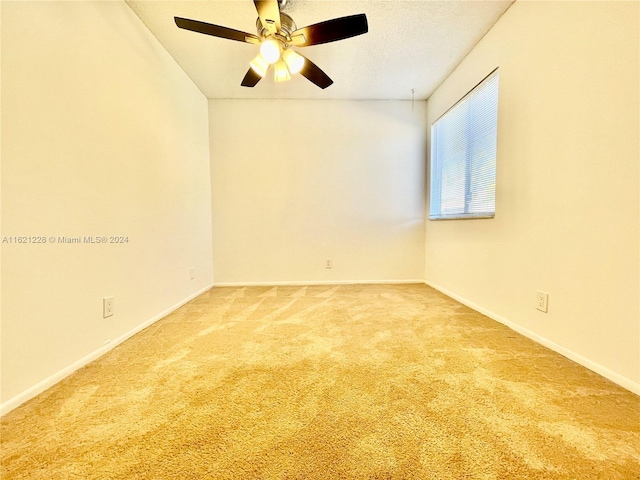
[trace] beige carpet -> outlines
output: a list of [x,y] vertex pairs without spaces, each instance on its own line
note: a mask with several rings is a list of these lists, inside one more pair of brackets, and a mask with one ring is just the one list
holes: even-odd
[[214,288],[2,419],[2,479],[580,479],[640,479],[640,398],[423,285],[371,285],[256,288]]

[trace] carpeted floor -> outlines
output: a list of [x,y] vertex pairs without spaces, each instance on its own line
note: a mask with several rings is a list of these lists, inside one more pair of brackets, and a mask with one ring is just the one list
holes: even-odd
[[424,285],[339,286],[214,288],[1,419],[2,479],[553,479],[640,479],[640,398]]

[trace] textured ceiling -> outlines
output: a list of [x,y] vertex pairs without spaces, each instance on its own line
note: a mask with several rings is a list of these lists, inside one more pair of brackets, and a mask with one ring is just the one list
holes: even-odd
[[150,0],[125,0],[128,4],[208,98],[385,99],[412,99],[412,88],[416,99],[426,99],[507,9],[514,0],[491,1],[487,0],[413,0],[407,1],[385,0],[351,1],[309,0],[290,0],[283,11],[292,16],[298,28],[334,18],[361,13],[368,15],[369,33],[333,43],[301,48],[301,52],[326,72],[336,82],[323,91],[298,74],[290,82],[275,84],[272,75],[273,69],[254,89],[240,86],[250,61],[258,52],[258,46],[213,37],[176,28],[173,17],[178,16],[220,25],[255,34],[257,14],[252,0],[200,0],[196,1]]

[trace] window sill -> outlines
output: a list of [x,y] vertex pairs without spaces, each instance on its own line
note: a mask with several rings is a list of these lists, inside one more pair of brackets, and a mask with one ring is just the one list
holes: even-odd
[[432,221],[455,220],[463,220],[486,219],[491,219],[495,217],[495,214],[483,213],[481,214],[472,214],[458,215],[436,216],[429,216],[429,220]]

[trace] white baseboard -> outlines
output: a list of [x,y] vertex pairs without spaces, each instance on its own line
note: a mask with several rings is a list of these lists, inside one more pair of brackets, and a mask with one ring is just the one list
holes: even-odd
[[257,286],[269,286],[273,287],[278,286],[301,286],[324,285],[346,285],[369,284],[423,284],[425,283],[423,279],[405,279],[399,280],[344,280],[338,281],[334,280],[322,281],[293,281],[271,282],[224,282],[214,283],[214,287],[234,287]]
[[504,317],[494,313],[440,286],[427,281],[423,282],[433,288],[463,304],[525,336],[534,341],[552,350],[610,380],[620,386],[640,396],[640,384],[633,381],[581,355],[527,329],[520,326]]
[[1,404],[0,405],[0,416],[2,416],[61,381],[76,371],[105,354],[131,337],[179,308],[191,300],[212,288],[212,283],[148,320],[139,325],[115,339],[110,341],[89,354],[83,357],[24,391]]

